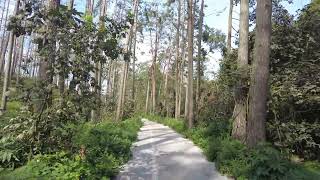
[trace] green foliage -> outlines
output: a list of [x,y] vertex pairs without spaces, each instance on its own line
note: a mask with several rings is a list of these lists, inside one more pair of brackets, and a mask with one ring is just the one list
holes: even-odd
[[251,169],[250,175],[251,179],[257,179],[261,180],[266,179],[276,179],[274,180],[281,179],[286,179],[293,167],[293,164],[291,163],[283,157],[284,155],[282,154],[277,150],[269,146],[262,145],[251,151],[251,157],[250,162],[252,170]]
[[248,171],[250,167],[247,156],[248,150],[245,145],[238,141],[234,140],[230,138],[226,138],[221,141],[220,148],[217,154],[216,163],[218,170],[224,174],[229,174],[241,179],[245,179],[247,176]]
[[85,162],[89,167],[92,174],[96,177],[109,177],[114,175],[118,172],[120,165],[128,161],[131,156],[130,148],[132,143],[136,140],[137,136],[137,132],[142,124],[138,118],[134,118],[118,123],[114,123],[106,122],[95,125],[88,123],[79,128],[76,134],[73,139],[74,144],[76,145],[76,149],[83,149],[85,156]]
[[320,155],[319,112],[320,100],[318,95],[320,91],[319,84],[320,80],[319,71],[320,68],[319,63],[320,56],[319,52],[319,22],[320,18],[319,9],[320,11],[319,1],[314,1],[302,10],[299,17],[295,21],[286,13],[281,17],[281,21],[274,24],[272,42],[271,69],[271,94],[269,104],[269,116],[268,129],[269,139],[277,146],[298,155],[303,158],[308,159],[315,159],[319,160]]
[[137,137],[137,133],[142,124],[139,117],[135,117],[118,123],[109,122],[105,122],[97,124],[87,123],[77,126],[75,132],[72,137],[72,146],[66,151],[59,151],[49,154],[40,154],[36,156],[24,166],[13,171],[4,174],[3,178],[9,179],[13,177],[38,178],[53,179],[81,179],[85,178],[94,179],[108,179],[117,174],[120,167],[122,165],[131,157],[130,147]]

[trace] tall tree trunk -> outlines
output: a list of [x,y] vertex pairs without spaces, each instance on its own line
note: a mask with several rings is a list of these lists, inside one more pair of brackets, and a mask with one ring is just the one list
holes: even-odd
[[8,44],[9,40],[9,35],[6,30],[6,28],[8,20],[9,8],[10,4],[10,0],[8,0],[8,3],[5,9],[6,9],[6,12],[4,24],[4,31],[3,29],[2,34],[1,38],[2,37],[0,53],[1,57],[0,58],[0,76],[3,72],[3,69],[5,61],[5,57]]
[[187,80],[185,87],[185,108],[184,115],[186,122],[188,119],[188,105],[189,101],[188,96],[188,82]]
[[[18,57],[17,55],[18,51],[17,53],[19,41],[15,39],[15,42],[13,51],[13,55],[11,64],[10,73],[10,78],[14,75],[17,61],[17,57]],[[11,82],[11,79],[10,80]]]
[[20,49],[19,53],[18,62],[19,62],[16,76],[16,83],[18,86],[20,79],[20,73],[21,65],[23,58],[24,43],[25,37],[23,36],[22,35]]
[[249,109],[247,133],[247,143],[250,147],[254,147],[260,142],[266,141],[266,127],[265,127],[267,112],[267,104],[268,84],[269,72],[270,54],[271,32],[272,25],[271,24],[272,4],[272,0],[257,0],[257,10],[256,8],[257,15],[256,23],[257,23],[256,31],[255,48],[254,58],[252,70],[251,82],[249,98]]
[[74,6],[74,0],[69,0],[68,8],[69,10],[73,10]]
[[[13,53],[13,48],[15,41],[15,36],[13,32],[14,31],[10,31],[9,36],[9,45],[8,60],[6,64],[5,62],[5,69],[3,87],[1,104],[0,115],[2,115],[5,111],[7,106],[7,102],[9,94],[9,91],[8,91],[10,84],[10,72]],[[20,0],[17,0],[16,3],[14,13],[14,15],[16,15],[18,11],[20,3]]]
[[234,0],[230,0],[229,7],[228,23],[228,27],[227,40],[227,47],[228,55],[231,51],[232,46],[231,48],[232,29],[232,25],[233,11],[233,4]]
[[196,95],[197,115],[198,117],[199,109],[199,103],[201,91],[201,64],[203,60],[202,59],[202,42],[203,26],[204,8],[204,0],[201,0],[200,15],[199,22],[199,26],[198,43],[198,50],[197,67],[197,78]]
[[193,126],[194,117],[193,108],[193,37],[194,33],[193,28],[193,22],[194,17],[193,12],[193,0],[188,0],[189,4],[188,2],[188,99],[188,114],[187,118],[188,120],[188,124],[189,128],[192,128]]
[[[182,48],[182,60],[180,70],[180,85],[179,89],[180,87],[179,94],[179,104],[178,104],[180,111],[180,115],[181,113],[182,97],[183,88],[184,84],[184,70],[186,58],[185,55],[186,57],[186,44],[184,34],[186,33],[183,33]],[[186,94],[185,99],[187,96],[187,92],[186,90]],[[186,117],[186,114],[183,116]],[[186,113],[186,109],[185,107],[185,111]],[[185,102],[186,104],[186,99]]]
[[240,9],[240,35],[238,55],[238,72],[241,73],[240,79],[237,85],[235,93],[235,105],[233,114],[234,122],[233,121],[232,137],[242,142],[245,142],[246,136],[247,111],[247,81],[248,71],[247,73],[248,65],[248,46],[249,24],[249,0],[241,0]]
[[159,36],[160,32],[159,21],[157,17],[156,33],[155,42],[155,47],[153,56],[152,69],[151,79],[152,78],[151,84],[152,88],[152,107],[151,112],[154,113],[155,113],[156,107],[156,75],[157,59],[159,43]]
[[131,97],[133,101],[133,109],[135,105],[135,69],[136,63],[135,65],[136,59],[136,50],[137,34],[137,30],[138,18],[138,14],[139,0],[136,0],[136,3],[134,11],[135,16],[134,17],[134,25],[133,29],[134,37],[133,42],[134,40],[133,47],[133,55],[132,72],[132,97]]
[[176,55],[175,60],[176,58],[175,67],[176,65],[175,76],[175,112],[175,118],[180,118],[179,94],[180,86],[179,86],[181,82],[180,81],[179,75],[180,63],[180,35],[181,17],[181,0],[178,0],[178,11],[177,26],[176,43]]
[[3,29],[2,29],[2,25],[4,17],[4,15],[6,11],[5,12],[6,8],[6,4],[7,0],[4,0],[3,3],[3,9],[1,14],[0,25],[0,30],[6,30],[5,29],[5,24]]
[[[5,39],[6,36],[7,38],[6,34],[7,30],[6,32],[6,28],[8,20],[9,9],[10,3],[11,0],[8,0],[7,7],[6,4],[7,1],[4,2],[4,6],[1,19],[1,23],[0,25],[2,25],[4,12],[6,12],[5,15],[3,26],[1,38],[2,38],[1,45],[0,54],[4,53],[3,52],[2,50],[6,50],[8,48],[6,47],[4,48],[3,46],[8,38]],[[2,72],[2,69],[1,70]]]
[[148,113],[149,107],[149,101],[150,87],[150,81],[148,77],[147,86],[146,96],[145,109],[145,113]]
[[1,53],[0,62],[0,74],[2,74],[4,65],[5,63],[6,50],[8,46],[10,37],[9,33],[5,38],[4,40],[5,42],[3,44]]
[[86,0],[86,10],[85,11],[86,15],[92,16],[93,12],[94,0]]
[[171,62],[172,52],[171,48],[170,48],[172,44],[172,40],[170,38],[170,42],[168,47],[170,47],[167,50],[168,53],[167,60],[166,64],[164,68],[164,85],[163,102],[163,106],[166,112],[165,114],[168,115],[167,109],[165,108],[167,108],[168,92],[167,93],[168,89],[168,84],[169,72],[170,74],[169,69],[169,67]]

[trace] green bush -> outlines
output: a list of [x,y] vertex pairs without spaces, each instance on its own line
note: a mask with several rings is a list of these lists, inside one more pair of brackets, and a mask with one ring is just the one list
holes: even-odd
[[58,153],[42,155],[37,155],[34,159],[27,163],[27,165],[21,167],[1,177],[0,178],[7,179],[79,179],[85,176],[89,176],[89,170],[81,160],[80,156],[76,156],[72,158],[70,155],[64,152],[56,152]]
[[132,118],[118,123],[109,122],[105,122],[98,124],[87,123],[77,126],[77,128],[72,139],[72,147],[66,152],[62,151],[50,154],[38,155],[24,166],[21,167],[15,170],[4,173],[5,175],[0,176],[0,179],[14,179],[19,176],[23,179],[35,179],[39,178],[48,179],[99,179],[108,179],[118,173],[120,166],[124,164],[131,157],[131,153],[130,149],[132,144],[137,138],[137,133],[142,124],[139,118]]
[[320,174],[318,174],[300,165],[294,163],[289,160],[288,156],[282,153],[269,145],[260,145],[254,149],[250,152],[251,156],[249,159],[251,167],[250,166],[250,171],[249,175],[250,179],[257,180],[262,180],[266,179],[267,180],[271,179],[278,180],[315,180],[320,178]]
[[138,118],[134,118],[118,123],[114,123],[106,122],[98,124],[99,125],[86,124],[81,127],[76,134],[73,140],[75,145],[76,145],[76,149],[83,149],[85,156],[84,160],[90,169],[91,174],[92,174],[97,178],[106,177],[110,177],[114,175],[118,172],[120,165],[124,164],[131,157],[131,153],[130,148],[132,144],[137,138],[137,132],[142,124]]
[[219,120],[214,120],[210,122],[209,123],[208,127],[206,128],[205,135],[207,136],[220,137],[224,136],[225,137],[229,135],[230,131],[230,122],[224,119],[217,119]]
[[288,161],[284,156],[285,155],[281,153],[277,150],[269,146],[265,145],[261,145],[251,151],[251,155],[250,160],[251,168],[250,175],[251,179],[257,179],[261,180],[266,179],[275,179],[273,180],[282,179],[287,179],[287,177],[289,173],[293,168],[293,164]]
[[219,152],[221,151],[221,144],[222,138],[220,137],[211,137],[209,138],[208,149],[204,152],[206,152],[206,156],[208,157],[208,160],[213,161],[215,161],[217,159],[218,153]]
[[247,155],[248,150],[245,145],[238,141],[230,139],[231,138],[226,138],[221,141],[221,144],[220,151],[217,152],[216,164],[217,168],[221,173],[235,176],[237,178],[243,178],[247,176],[247,172],[249,168],[249,165]]

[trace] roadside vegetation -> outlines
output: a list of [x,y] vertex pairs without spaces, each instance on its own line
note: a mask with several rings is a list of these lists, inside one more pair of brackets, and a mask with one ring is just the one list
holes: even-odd
[[192,141],[203,150],[208,160],[215,162],[217,168],[221,173],[237,179],[256,179],[261,180],[266,179],[285,180],[283,179],[294,180],[301,180],[305,179],[312,180],[316,180],[320,178],[320,165],[317,161],[295,162],[295,157],[287,152],[277,149],[270,144],[265,143],[263,144],[259,144],[256,148],[251,149],[231,137],[231,123],[227,121],[216,120],[209,123],[200,124],[194,128],[190,129],[186,126],[184,120],[180,119],[166,118],[153,115],[145,115],[150,119],[162,124],[166,125],[183,135]]

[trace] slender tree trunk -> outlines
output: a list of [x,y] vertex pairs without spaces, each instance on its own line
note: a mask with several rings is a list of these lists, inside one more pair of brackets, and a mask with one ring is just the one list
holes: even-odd
[[10,1],[11,0],[8,0],[8,3],[5,9],[6,9],[6,12],[4,24],[4,28],[2,32],[2,36],[0,37],[2,37],[0,53],[1,56],[0,61],[0,73],[1,75],[3,73],[3,69],[5,61],[5,57],[8,44],[9,40],[9,33],[7,33],[6,28],[8,20],[9,9]]
[[[13,55],[11,64],[10,68],[11,66],[10,71],[10,78],[14,75],[17,61],[17,57],[18,57],[17,55],[18,51],[17,53],[19,41],[15,38],[15,42],[13,51]],[[11,82],[11,79],[10,80]]]
[[266,127],[265,127],[267,112],[267,103],[268,85],[269,71],[270,55],[271,33],[271,28],[272,0],[257,0],[257,6],[256,33],[254,58],[252,70],[251,82],[249,100],[249,106],[248,125],[247,129],[248,133],[247,136],[247,143],[250,147],[254,147],[260,142],[266,141]]
[[188,124],[189,128],[192,128],[193,126],[194,117],[193,108],[193,34],[194,36],[193,25],[194,20],[193,11],[193,0],[188,0],[189,4],[188,2],[188,99],[188,114],[187,118],[188,120]]
[[123,108],[122,105],[123,100],[122,102],[123,92],[124,94],[123,90],[125,78],[126,64],[126,62],[123,63],[123,68],[122,68],[123,70],[120,81],[119,91],[118,96],[118,100],[116,114],[116,121],[119,121],[122,117],[122,113],[121,115],[122,109]]
[[[9,45],[8,60],[6,64],[5,62],[5,70],[4,77],[3,88],[1,104],[0,115],[2,115],[6,110],[8,97],[9,95],[9,91],[8,91],[10,84],[10,72],[13,53],[13,48],[15,40],[15,36],[13,32],[14,31],[10,31],[9,36]],[[14,13],[14,15],[16,15],[18,11],[20,3],[20,0],[17,0],[16,3]]]
[[229,7],[228,25],[227,41],[227,47],[228,55],[231,51],[231,47],[232,49],[231,44],[232,30],[232,26],[233,10],[233,1],[235,0],[230,0]]
[[20,52],[19,50],[18,64],[19,62],[16,76],[16,83],[18,86],[20,78],[20,73],[21,65],[23,58],[24,42],[25,38],[23,35],[21,38]]
[[73,10],[74,6],[74,0],[69,0],[68,8],[69,10]]
[[168,83],[169,71],[169,67],[171,62],[172,52],[171,48],[170,48],[172,44],[172,40],[170,40],[169,48],[166,50],[169,51],[167,59],[168,59],[164,69],[164,87],[163,100],[164,98],[163,103],[163,108],[164,106],[166,113],[165,112],[166,116],[168,113],[166,108],[167,106],[167,102],[168,96],[167,98],[168,92],[167,94],[168,88]]
[[158,21],[156,26],[156,30],[155,45],[154,53],[153,57],[152,68],[152,79],[151,83],[152,89],[152,107],[151,112],[154,113],[155,113],[156,107],[156,73],[157,59],[159,43],[159,37],[160,31],[159,22],[160,24],[159,20],[156,21]]
[[148,113],[149,107],[149,96],[150,92],[149,94],[150,88],[150,81],[148,77],[147,86],[146,96],[145,109],[145,113]]
[[188,119],[188,105],[189,101],[188,96],[188,82],[187,80],[185,87],[185,108],[184,115],[186,122]]
[[175,76],[175,81],[176,79],[175,86],[175,118],[180,118],[179,94],[180,86],[179,87],[180,83],[179,73],[180,65],[180,35],[181,17],[181,0],[178,0],[178,15],[177,26],[176,43],[176,55],[175,60],[176,58],[175,67],[176,65]]
[[6,50],[8,46],[10,37],[9,33],[6,38],[5,36],[4,42],[5,41],[3,44],[1,54],[0,61],[1,59],[0,64],[0,72],[1,72],[0,74],[2,74],[4,65],[5,64],[5,60]]
[[[1,37],[2,37],[1,45],[0,54],[2,55],[4,50],[4,53],[7,48],[7,44],[5,47],[4,45],[9,43],[7,43],[8,39],[7,41],[8,38],[8,35],[6,36],[7,33],[6,28],[8,20],[9,9],[10,1],[12,0],[8,0],[7,6],[6,7],[4,2],[4,9],[2,15],[2,19],[3,17],[4,12],[6,12],[6,14],[4,20],[5,20],[3,24],[4,24],[3,27],[4,27],[2,33]],[[1,63],[2,68],[0,69],[2,73],[2,71],[3,66]],[[2,26],[2,21],[1,24]]]
[[93,12],[93,10],[94,0],[86,0],[86,10],[85,11],[87,15],[91,16]]
[[199,26],[198,43],[198,50],[197,67],[197,79],[196,94],[196,98],[197,112],[197,116],[199,112],[199,103],[201,91],[201,64],[203,60],[202,59],[202,42],[203,26],[204,8],[204,0],[201,0],[200,15],[199,22]]
[[1,15],[0,26],[0,30],[6,30],[5,29],[5,24],[3,29],[2,29],[2,25],[3,21],[6,8],[6,4],[7,0],[4,0],[3,3],[3,9]]
[[241,77],[237,85],[235,93],[235,105],[233,114],[234,122],[233,121],[232,137],[242,142],[245,142],[246,136],[247,111],[247,81],[248,71],[247,73],[248,65],[248,46],[249,24],[249,0],[241,0],[240,9],[240,35],[238,55],[238,72],[241,73]]
[[133,27],[134,35],[133,51],[133,55],[132,72],[132,94],[133,106],[135,106],[135,69],[136,63],[135,65],[136,59],[136,50],[137,34],[137,28],[138,18],[138,14],[139,0],[136,0],[136,3],[134,11],[135,16],[134,17],[134,29]]
[[[186,51],[185,53],[186,47],[186,45],[184,36],[183,34],[182,47],[182,60],[180,70],[180,85],[179,89],[180,87],[179,94],[179,103],[178,105],[180,110],[180,114],[181,114],[181,110],[182,98],[182,94],[184,83],[184,70],[186,58],[185,57]],[[185,115],[184,117],[186,117],[186,113]],[[186,112],[186,108],[185,111]],[[187,92],[186,93],[187,95]]]

